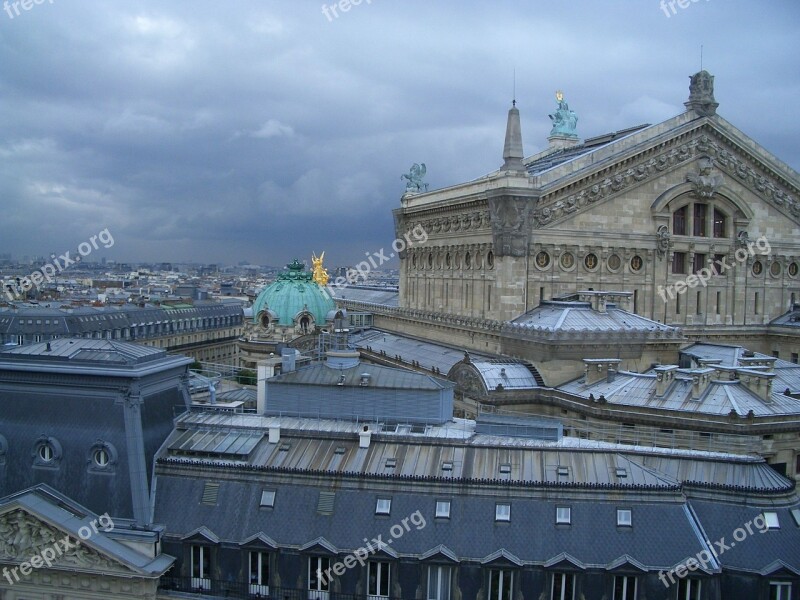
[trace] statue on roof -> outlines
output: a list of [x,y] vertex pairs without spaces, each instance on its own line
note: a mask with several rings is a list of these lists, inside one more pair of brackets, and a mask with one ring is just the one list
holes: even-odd
[[714,77],[704,69],[690,77],[690,93],[689,100],[684,104],[688,109],[693,110],[701,116],[713,116],[716,112],[719,103],[715,101],[714,94]]
[[563,91],[556,91],[556,98],[558,107],[555,113],[548,115],[553,124],[550,134],[550,136],[565,136],[577,138],[576,127],[578,118],[575,112],[570,109],[568,104],[564,98]]
[[324,254],[324,250],[319,257],[312,253],[313,277],[313,281],[319,285],[326,286],[329,280],[329,275],[327,271],[323,266]]
[[428,184],[422,181],[426,173],[426,167],[425,163],[420,164],[414,163],[411,167],[408,174],[401,175],[401,179],[407,179],[406,192],[419,192],[428,190]]

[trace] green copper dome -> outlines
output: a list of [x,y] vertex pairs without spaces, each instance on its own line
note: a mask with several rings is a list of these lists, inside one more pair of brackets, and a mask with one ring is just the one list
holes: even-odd
[[311,315],[316,325],[324,325],[328,313],[335,309],[335,304],[327,289],[314,282],[312,273],[305,270],[305,266],[296,259],[287,266],[288,270],[279,274],[277,279],[260,293],[253,305],[253,323],[264,325],[268,322],[286,326],[301,324],[303,316]]

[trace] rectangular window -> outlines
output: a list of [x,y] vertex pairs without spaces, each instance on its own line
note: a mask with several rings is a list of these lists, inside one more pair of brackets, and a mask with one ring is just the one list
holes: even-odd
[[574,575],[566,573],[554,573],[551,591],[551,600],[574,600]]
[[492,569],[489,573],[489,591],[488,600],[511,600],[513,587],[513,573],[508,570]]
[[726,237],[726,218],[724,214],[715,208],[714,211],[714,229],[713,234],[715,238],[722,238]]
[[273,508],[275,499],[275,490],[263,490],[260,502],[260,507],[264,507]]
[[496,506],[496,515],[495,520],[498,521],[506,522],[510,521],[510,514],[511,508],[510,504],[504,503],[497,503]]
[[770,591],[769,600],[791,600],[792,596],[792,584],[788,582],[770,582]]
[[638,290],[634,288],[633,295],[633,310],[634,314],[638,314]]
[[716,294],[716,314],[720,315],[721,307],[721,292],[717,291]]
[[444,566],[428,566],[428,585],[427,600],[450,600],[451,592],[451,568]]
[[791,353],[791,362],[798,365],[799,357],[798,353]]
[[696,312],[697,316],[702,314],[702,292],[697,290],[696,295]]
[[313,598],[320,600],[327,600],[330,580],[330,559],[326,557],[317,556],[309,558],[308,590],[314,592]]
[[632,511],[629,509],[617,509],[617,526],[632,526]]
[[672,269],[672,274],[685,274],[686,270],[686,253],[682,252],[673,252]]
[[269,554],[265,552],[251,551],[249,554],[249,593],[253,595],[259,594],[265,596],[269,596]]
[[706,267],[707,256],[703,253],[695,253],[694,255],[692,269],[692,273],[696,274],[700,272],[700,270]]
[[210,590],[211,586],[210,552],[210,548],[203,546],[191,545],[191,586],[196,589],[206,590]]
[[[795,508],[790,511],[794,521],[797,526],[800,527],[800,508]],[[798,458],[800,458],[800,455],[798,455]]]
[[701,581],[694,579],[682,579],[679,581],[678,600],[701,600],[700,592],[701,590]]
[[556,524],[571,524],[571,507],[556,507]]
[[375,515],[389,515],[391,510],[391,499],[383,498],[378,498],[376,503]]
[[613,600],[636,600],[637,578],[632,576],[615,576],[614,581],[614,591]]
[[492,288],[490,284],[488,287],[487,285],[487,310],[491,310],[491,294]]
[[765,511],[763,514],[763,518],[766,525],[768,529],[780,529],[780,525],[777,512],[771,511]]
[[707,233],[706,221],[707,217],[707,204],[698,203],[694,205],[694,216],[693,235],[696,236],[705,237]]
[[368,600],[380,598],[386,598],[389,596],[390,584],[390,563],[382,561],[370,561],[368,564]]
[[758,316],[760,309],[760,296],[758,292],[755,292],[754,297],[754,314]]
[[676,315],[680,315],[681,313],[681,295],[677,293],[676,297],[676,301],[675,310]]
[[687,207],[685,206],[673,212],[673,235],[686,235],[686,225]]
[[436,505],[435,518],[450,518],[450,500],[444,500],[442,501],[437,501]]

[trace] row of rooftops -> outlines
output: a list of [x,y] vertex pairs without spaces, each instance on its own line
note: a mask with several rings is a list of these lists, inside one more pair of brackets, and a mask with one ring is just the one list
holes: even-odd
[[210,412],[191,412],[181,416],[157,459],[168,471],[170,465],[205,465],[215,468],[264,472],[376,478],[400,482],[407,480],[443,484],[464,483],[541,488],[615,489],[676,491],[687,485],[736,492],[783,494],[791,492],[795,486],[757,457],[703,451],[637,447],[566,437],[550,441],[525,437],[479,433],[480,421],[457,419],[440,427],[339,421]]
[[696,344],[680,352],[685,360],[692,363],[693,367],[681,368],[677,365],[655,366],[643,374],[617,370],[620,361],[616,359],[585,359],[585,373],[582,377],[557,387],[562,391],[588,399],[624,406],[649,408],[708,415],[741,417],[800,416],[800,365],[758,353],[749,352],[740,347],[722,346],[710,344]]

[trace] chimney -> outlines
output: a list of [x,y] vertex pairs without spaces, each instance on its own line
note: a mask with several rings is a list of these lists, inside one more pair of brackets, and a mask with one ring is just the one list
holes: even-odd
[[281,359],[271,355],[269,359],[259,361],[257,365],[257,410],[258,414],[264,414],[266,410],[266,396],[267,380],[275,376],[276,366],[281,364]]
[[282,365],[281,372],[284,373],[288,373],[294,371],[296,367],[296,350],[292,348],[284,348],[281,352]]
[[697,369],[688,370],[688,374],[692,377],[692,400],[699,400],[700,398],[706,390],[713,377],[716,372],[716,370],[712,368],[701,368]]
[[661,366],[655,367],[654,371],[656,372],[656,397],[663,397],[674,379],[678,366],[676,365],[668,365],[666,366]]
[[276,444],[280,442],[280,437],[281,431],[279,426],[275,426],[273,427],[269,427],[268,434],[268,442],[272,444]]
[[737,373],[739,378],[740,383],[766,403],[772,402],[771,396],[773,381],[776,375],[773,373],[769,373],[753,369],[737,369]]
[[371,439],[371,433],[370,429],[368,425],[364,425],[362,430],[359,434],[359,448],[369,448]]
[[523,150],[520,117],[519,111],[516,107],[516,100],[514,100],[511,108],[508,113],[506,134],[503,155],[504,163],[501,170],[506,171],[512,171],[524,174],[527,172],[522,162],[524,157]]
[[769,373],[773,372],[775,363],[778,358],[772,357],[740,357],[738,360],[739,366],[749,368],[759,368],[759,369]]
[[[583,359],[584,365],[585,386],[589,386],[601,381],[612,381],[622,360],[620,359]],[[613,371],[613,375],[609,374]]]

